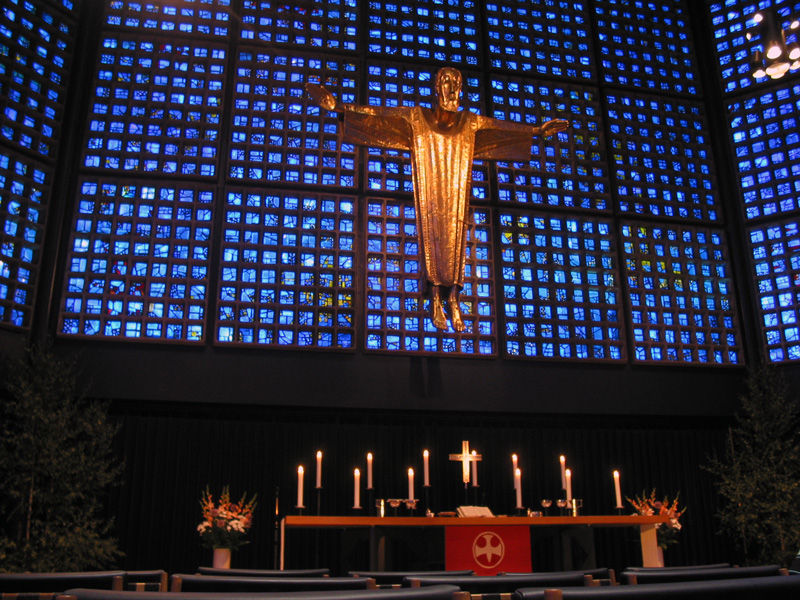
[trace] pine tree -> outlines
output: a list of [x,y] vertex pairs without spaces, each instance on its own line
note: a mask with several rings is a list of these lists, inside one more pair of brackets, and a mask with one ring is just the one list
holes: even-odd
[[706,468],[718,477],[718,489],[725,501],[718,515],[723,531],[730,534],[738,543],[744,554],[744,562],[748,564],[777,564],[788,566],[800,548],[800,520],[796,514],[800,503],[800,438],[798,408],[796,400],[790,397],[783,376],[770,367],[762,367],[751,372],[747,378],[746,391],[740,398],[741,406],[735,417],[735,423],[729,433],[729,442],[724,459],[713,458]]
[[8,571],[74,571],[110,567],[120,555],[115,540],[108,536],[112,522],[103,515],[103,499],[108,487],[120,475],[121,467],[112,455],[112,442],[118,427],[109,422],[107,403],[88,400],[79,393],[76,375],[76,359],[59,359],[51,349],[29,346],[19,359],[2,358],[0,381],[0,485],[0,569]]

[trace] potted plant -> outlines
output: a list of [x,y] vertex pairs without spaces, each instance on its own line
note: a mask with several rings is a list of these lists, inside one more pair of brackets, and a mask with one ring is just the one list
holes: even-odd
[[679,494],[671,501],[667,495],[661,500],[656,499],[656,492],[654,488],[647,497],[643,491],[642,497],[637,496],[633,499],[627,498],[628,502],[635,508],[636,514],[646,516],[656,515],[669,517],[668,523],[656,523],[656,530],[661,566],[664,566],[663,551],[667,549],[669,545],[678,543],[678,534],[682,527],[679,519],[686,509],[678,510]]
[[246,536],[248,531],[252,525],[253,515],[256,505],[256,495],[247,500],[246,492],[238,502],[231,502],[229,487],[225,485],[219,498],[219,502],[215,503],[209,487],[202,493],[200,501],[203,519],[197,527],[203,546],[214,550],[213,566],[217,568],[230,568],[231,551],[247,543]]

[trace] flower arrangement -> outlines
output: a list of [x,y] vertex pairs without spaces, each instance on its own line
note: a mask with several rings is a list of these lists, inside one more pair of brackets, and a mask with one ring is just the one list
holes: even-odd
[[661,548],[666,549],[668,545],[678,543],[677,536],[682,527],[679,518],[687,509],[678,510],[679,493],[672,501],[666,495],[663,500],[657,500],[654,488],[648,497],[643,493],[641,497],[637,496],[635,499],[627,498],[628,502],[637,510],[636,514],[645,516],[660,515],[669,517],[669,522],[656,524],[656,529],[658,544]]
[[255,494],[249,501],[244,494],[237,504],[230,500],[229,486],[224,486],[217,505],[215,505],[213,496],[208,488],[202,493],[200,503],[202,510],[203,521],[197,527],[202,543],[205,547],[214,549],[219,548],[235,549],[247,543],[245,537],[252,524],[253,515],[256,505],[256,498]]

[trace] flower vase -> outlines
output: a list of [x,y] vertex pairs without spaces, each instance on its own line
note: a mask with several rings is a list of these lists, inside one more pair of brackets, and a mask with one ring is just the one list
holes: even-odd
[[230,569],[231,561],[231,549],[227,548],[213,548],[213,567],[216,568],[226,569]]

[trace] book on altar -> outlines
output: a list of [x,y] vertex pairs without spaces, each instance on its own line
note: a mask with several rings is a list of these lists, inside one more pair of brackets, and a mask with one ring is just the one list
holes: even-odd
[[461,506],[457,508],[458,514],[461,517],[495,517],[491,511],[488,507],[482,506]]

